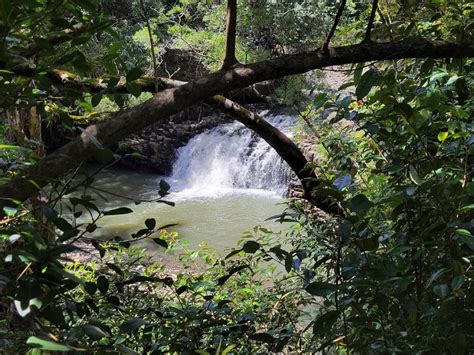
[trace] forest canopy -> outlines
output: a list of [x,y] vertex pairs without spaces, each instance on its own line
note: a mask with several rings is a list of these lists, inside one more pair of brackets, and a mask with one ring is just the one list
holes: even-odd
[[[0,323],[0,350],[10,353],[84,352],[89,353],[314,353],[468,353],[474,351],[474,291],[472,286],[474,254],[474,96],[474,2],[463,0],[327,0],[238,0],[216,1],[172,0],[0,0]],[[303,193],[287,200],[284,213],[270,218],[290,226],[281,234],[258,225],[224,256],[208,248],[190,252],[158,217],[149,219],[137,232],[103,241],[94,237],[103,217],[133,214],[133,204],[175,204],[167,198],[172,187],[162,179],[152,200],[128,195],[131,205],[101,208],[94,193],[101,193],[94,180],[99,172],[139,153],[124,150],[124,139],[156,124],[171,125],[173,117],[197,106],[229,115],[267,142],[290,167]],[[299,116],[291,137],[259,115],[247,101],[295,108]],[[166,274],[166,267],[137,246],[143,239],[155,242],[159,253],[181,250],[181,271],[173,275]],[[99,254],[99,261],[76,262],[70,258],[85,241]],[[81,169],[95,161],[96,172],[80,179]],[[341,73],[342,83],[326,85],[330,73]],[[301,145],[310,146],[311,159]]]

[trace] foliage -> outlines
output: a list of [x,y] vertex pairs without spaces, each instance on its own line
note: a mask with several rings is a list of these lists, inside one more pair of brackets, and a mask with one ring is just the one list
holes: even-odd
[[[1,302],[6,326],[1,334],[4,350],[25,349],[24,343],[45,350],[95,352],[108,349],[125,352],[227,353],[231,350],[238,353],[259,352],[268,349],[283,349],[295,331],[295,324],[285,325],[278,310],[293,309],[299,299],[281,293],[288,291],[277,279],[273,285],[266,283],[275,268],[261,265],[262,257],[242,255],[238,260],[224,260],[208,249],[192,253],[182,246],[175,233],[171,234],[165,231],[170,226],[159,226],[155,219],[146,219],[144,228],[129,236],[121,236],[107,242],[98,242],[93,234],[104,216],[133,213],[129,206],[103,210],[97,207],[91,194],[94,190],[93,178],[76,183],[77,177],[70,187],[57,185],[55,189],[68,194],[58,206],[58,197],[43,198],[49,203],[39,206],[46,219],[34,220],[34,215],[18,211],[9,211],[12,221],[2,235],[1,263]],[[173,250],[173,260],[180,254],[181,271],[171,276],[147,254],[141,250],[140,242],[148,238],[160,246]],[[76,250],[85,248],[78,240],[90,240],[100,257],[86,262],[72,261],[77,258]],[[244,251],[251,252],[258,243],[247,239],[242,246]],[[33,321],[42,325],[33,337],[28,334]],[[267,230],[256,228],[249,236],[268,235]],[[165,196],[170,185],[162,181],[160,195]],[[297,317],[293,310],[286,312],[292,317]],[[151,203],[168,202],[160,198]],[[14,313],[7,305],[15,306]],[[204,272],[197,272],[197,264]],[[269,287],[276,292],[267,292]]]
[[[348,217],[329,223],[303,217],[303,229],[312,231],[307,237],[295,234],[295,242],[298,246],[307,244],[313,235],[307,269],[318,274],[315,282],[330,284],[333,289],[320,318],[316,318],[314,331],[322,344],[336,334],[345,337],[344,343],[355,351],[400,352],[437,351],[453,353],[464,353],[472,348],[474,340],[467,330],[473,317],[472,261],[473,144],[472,103],[473,63],[457,61],[444,65],[431,61],[409,61],[401,64],[369,68],[362,76],[356,68],[353,83],[358,102],[343,92],[334,99],[323,93],[314,99],[313,118],[322,115],[311,124],[318,126],[317,137],[324,138],[323,148],[327,153],[327,161],[317,167],[329,182],[322,190],[339,201]],[[331,317],[331,324],[323,327],[331,336],[325,337],[316,326],[327,317]],[[326,261],[317,268],[318,261],[326,257]],[[321,292],[311,288],[310,293]]]
[[[295,199],[277,220],[293,223],[287,239],[257,226],[225,259],[208,250],[192,252],[182,249],[182,269],[172,277],[135,244],[148,239],[169,252],[182,248],[182,244],[153,218],[135,233],[100,242],[93,237],[101,217],[133,213],[131,205],[102,210],[89,192],[94,189],[94,175],[80,181],[71,176],[51,184],[51,189],[21,208],[4,207],[0,238],[0,272],[1,346],[9,351],[57,351],[175,353],[349,352],[354,353],[466,353],[474,351],[472,324],[474,316],[473,268],[474,230],[474,136],[473,111],[474,63],[470,59],[438,61],[420,60],[360,64],[348,70],[354,76],[335,93],[317,93],[302,116],[305,135],[320,143],[314,149],[322,153],[318,164],[309,164],[323,181],[313,191],[339,205],[342,214],[330,216],[320,214],[309,204]],[[0,103],[3,136],[16,113],[24,113],[36,106],[46,120],[59,121],[72,135],[81,129],[73,120],[120,109],[150,98],[142,93],[136,81],[149,69],[148,43],[143,39],[144,15],[136,2],[99,1],[34,1],[0,0]],[[335,10],[335,2],[312,1],[248,1],[240,2],[238,57],[244,62],[320,45]],[[373,41],[419,36],[469,42],[473,40],[473,3],[468,1],[425,1],[381,1],[372,36]],[[209,69],[217,69],[224,45],[223,22],[224,5],[211,1],[182,0],[175,2],[145,1],[155,15],[152,21],[159,46],[190,47]],[[350,43],[363,38],[370,2],[349,1],[334,43]],[[2,181],[22,173],[20,168],[34,163],[41,150],[13,145],[1,139]],[[294,101],[301,101],[310,77],[299,77],[286,82],[277,93]],[[69,259],[81,240],[89,240],[101,257],[97,262],[71,263]],[[104,76],[99,92],[88,93],[80,80],[97,75]],[[97,159],[107,164],[120,158],[97,142]],[[162,180],[156,199],[134,203],[165,203],[169,185]],[[76,29],[78,24],[86,26],[73,37],[53,46],[50,39]],[[113,91],[122,83],[134,100]],[[79,81],[79,88],[67,89],[65,84]],[[67,79],[52,76],[56,70]]]

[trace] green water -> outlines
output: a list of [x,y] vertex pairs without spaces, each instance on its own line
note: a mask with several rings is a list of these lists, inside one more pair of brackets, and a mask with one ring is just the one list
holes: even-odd
[[[220,251],[236,246],[238,241],[245,232],[258,225],[277,231],[283,230],[285,226],[273,221],[266,221],[266,219],[282,212],[284,208],[282,197],[268,191],[244,189],[209,189],[205,191],[187,190],[173,192],[173,182],[170,181],[172,193],[165,198],[176,203],[175,207],[159,203],[141,203],[137,205],[132,201],[105,193],[99,192],[106,200],[90,191],[96,199],[95,203],[100,207],[108,209],[124,206],[131,208],[135,212],[130,214],[105,217],[98,222],[98,230],[93,234],[101,238],[110,238],[116,236],[129,238],[131,234],[144,227],[144,221],[149,218],[155,218],[158,226],[173,223],[179,224],[167,230],[179,232],[179,238],[187,240],[195,249],[203,242]],[[100,174],[93,186],[112,193],[133,198],[151,199],[158,196],[160,178],[155,175],[117,170],[113,169]],[[144,245],[149,249],[157,248],[156,244],[150,241]]]

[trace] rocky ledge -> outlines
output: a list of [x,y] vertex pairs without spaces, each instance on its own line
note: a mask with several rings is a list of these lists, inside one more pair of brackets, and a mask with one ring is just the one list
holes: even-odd
[[124,155],[121,165],[125,168],[137,171],[151,172],[161,175],[167,175],[171,174],[173,164],[177,157],[177,150],[181,147],[187,144],[188,141],[196,135],[225,122],[229,122],[230,118],[224,114],[208,108],[204,106],[199,106],[193,107],[178,115],[172,116],[170,120],[159,122],[146,128],[137,134],[133,134],[120,144],[120,154]]

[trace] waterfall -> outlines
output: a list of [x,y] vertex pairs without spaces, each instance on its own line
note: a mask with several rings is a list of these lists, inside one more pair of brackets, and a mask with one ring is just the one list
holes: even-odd
[[[182,192],[187,195],[194,195],[217,196],[239,190],[250,189],[254,192],[263,190],[282,195],[286,193],[291,173],[290,168],[264,140],[238,122],[224,124],[196,136],[189,141],[187,145],[179,149],[177,160],[174,165],[171,180],[173,189]],[[266,119],[289,135],[289,127],[296,121],[293,117],[285,115],[268,115]]]

